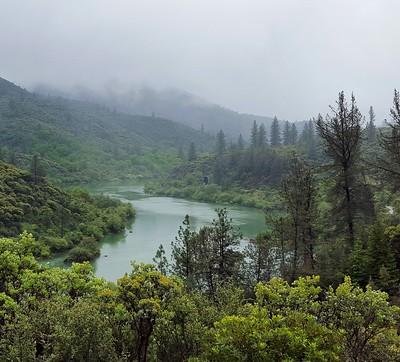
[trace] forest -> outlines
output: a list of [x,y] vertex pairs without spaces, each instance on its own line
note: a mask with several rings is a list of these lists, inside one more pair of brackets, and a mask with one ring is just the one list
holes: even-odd
[[0,362],[400,362],[400,93],[399,0],[290,0],[184,1],[180,0],[108,1],[0,0]]
[[89,262],[74,263],[68,268],[52,268],[41,262],[42,257],[64,249],[70,249],[68,262],[89,261],[98,255],[97,242],[107,233],[123,230],[135,214],[132,207],[104,196],[94,195],[75,187],[63,190],[47,179],[42,155],[33,154],[29,169],[22,170],[10,164],[0,163],[1,190],[0,289],[0,354],[5,361],[361,361],[398,361],[400,353],[399,322],[400,253],[399,200],[397,191],[400,172],[400,97],[396,90],[387,127],[377,129],[374,111],[371,106],[366,123],[353,95],[348,101],[342,91],[329,114],[298,125],[273,119],[268,135],[264,125],[254,122],[249,143],[240,136],[236,143],[227,144],[223,130],[216,135],[214,150],[200,152],[192,142],[187,149],[187,155],[177,144],[176,163],[164,177],[148,184],[148,192],[251,205],[263,209],[266,216],[265,231],[243,245],[241,230],[235,226],[225,208],[218,208],[211,223],[198,229],[193,227],[190,215],[186,215],[172,245],[172,256],[167,255],[162,243],[150,265],[132,261],[131,271],[112,283],[96,276]]
[[85,261],[90,260],[99,255],[98,241],[102,239],[107,233],[115,233],[123,230],[133,219],[135,212],[130,204],[123,204],[116,200],[100,195],[93,196],[83,189],[75,188],[68,190],[63,190],[47,181],[39,157],[35,155],[32,160],[31,170],[22,170],[0,161],[0,236],[16,237],[23,232],[33,234],[37,240],[36,248],[33,254],[37,257],[47,257],[52,254],[70,249],[68,256],[68,261]]
[[65,185],[88,184],[97,182],[125,180],[135,181],[144,177],[156,177],[163,174],[169,169],[169,165],[176,165],[178,160],[175,151],[177,143],[186,148],[193,142],[200,150],[213,143],[213,138],[205,133],[166,119],[153,116],[133,115],[118,112],[101,104],[80,101],[53,96],[32,93],[0,77],[0,159],[21,168],[29,168],[33,155],[39,155],[48,175],[54,182]]

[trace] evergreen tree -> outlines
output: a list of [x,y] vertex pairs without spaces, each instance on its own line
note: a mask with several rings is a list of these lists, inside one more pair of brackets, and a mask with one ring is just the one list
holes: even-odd
[[267,233],[259,234],[254,240],[250,240],[244,251],[244,254],[246,258],[245,272],[248,283],[248,287],[252,288],[259,282],[266,282],[272,277],[275,266],[274,265],[276,261],[275,250],[271,235]]
[[307,120],[304,125],[301,133],[299,139],[299,143],[305,145],[309,142],[310,131],[309,127],[309,123]]
[[291,130],[290,123],[287,121],[285,121],[283,132],[283,145],[287,145],[291,144]]
[[226,150],[226,145],[225,136],[222,130],[220,130],[217,134],[216,148],[216,152],[219,156],[223,154]]
[[306,154],[307,154],[308,158],[314,159],[316,156],[316,142],[314,128],[314,124],[313,120],[310,120],[305,123],[301,134],[299,138],[299,142],[305,150]]
[[395,256],[389,239],[385,233],[384,225],[378,222],[371,227],[370,234],[368,241],[367,256],[368,254],[368,274],[376,285],[381,288],[385,288],[385,291],[392,292],[397,284],[399,271],[397,268]]
[[376,167],[382,170],[388,176],[386,180],[395,185],[396,189],[400,187],[400,97],[399,92],[395,88],[394,93],[393,106],[390,111],[391,117],[391,122],[388,122],[389,130],[386,132],[381,132],[379,139],[380,145],[384,152],[384,157],[378,159]]
[[316,190],[314,176],[310,167],[303,161],[296,156],[291,159],[289,174],[283,179],[281,195],[287,211],[289,224],[288,239],[292,241],[293,250],[292,257],[291,280],[295,280],[300,259],[302,255],[302,269],[303,273],[312,273],[314,270],[314,244],[315,240],[314,231],[314,222],[316,215]]
[[215,258],[216,272],[218,282],[220,283],[237,279],[239,272],[239,263],[241,260],[241,254],[238,250],[239,242],[240,244],[241,235],[240,231],[232,225],[232,219],[228,218],[227,210],[224,208],[222,209],[216,209],[217,215],[217,219],[213,219],[211,230],[211,236]]
[[189,287],[194,287],[195,261],[194,257],[195,253],[196,232],[191,231],[190,220],[189,215],[186,215],[183,222],[182,226],[179,227],[178,235],[175,239],[175,241],[171,243],[172,251],[172,261],[173,259],[172,268],[174,273],[185,281]]
[[357,282],[360,286],[365,287],[368,283],[370,279],[368,272],[368,258],[366,249],[365,249],[361,240],[356,240],[353,252],[351,258],[351,276],[353,281]]
[[270,139],[270,143],[272,147],[276,147],[281,145],[281,141],[280,128],[279,122],[277,118],[278,117],[274,117],[271,127]]
[[264,124],[262,124],[259,126],[258,135],[258,140],[257,145],[259,148],[263,148],[266,146],[267,142],[266,136],[266,132]]
[[375,115],[373,107],[371,106],[369,110],[369,122],[367,128],[367,139],[368,143],[374,143],[376,140],[377,136],[377,132],[375,124]]
[[163,275],[167,275],[169,270],[169,265],[164,248],[162,244],[161,243],[153,259],[153,263],[154,263],[158,271],[162,273]]
[[188,161],[193,161],[197,159],[196,147],[195,146],[194,142],[191,142],[188,153]]
[[256,148],[258,145],[258,126],[256,121],[254,120],[251,132],[251,147]]
[[295,124],[296,123],[292,123],[290,131],[289,144],[294,145],[297,143],[298,133],[297,128]]
[[356,214],[361,208],[355,196],[359,196],[359,185],[360,171],[359,167],[360,163],[361,130],[362,116],[356,104],[355,98],[352,94],[350,106],[345,99],[344,92],[340,92],[336,108],[331,107],[332,112],[332,116],[327,115],[325,120],[319,115],[316,124],[319,135],[325,143],[325,151],[328,157],[332,159],[332,167],[336,173],[335,188],[332,193],[336,208],[334,212],[345,224],[349,244],[353,249],[355,238],[355,220]]

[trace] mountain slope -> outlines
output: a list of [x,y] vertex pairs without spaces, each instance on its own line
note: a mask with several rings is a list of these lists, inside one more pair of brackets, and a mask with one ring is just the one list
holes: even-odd
[[8,158],[16,158],[19,165],[28,167],[32,154],[39,153],[47,166],[51,175],[66,179],[70,173],[80,181],[93,181],[117,175],[118,172],[137,174],[149,172],[160,173],[155,164],[146,168],[149,159],[144,156],[150,152],[160,153],[165,159],[163,164],[174,161],[165,152],[175,152],[180,146],[187,147],[193,141],[199,149],[210,147],[213,142],[212,138],[191,128],[169,120],[155,117],[136,116],[115,112],[105,107],[87,102],[70,100],[57,97],[45,97],[33,94],[0,77],[0,143],[3,155],[6,154]]
[[189,126],[199,130],[203,127],[208,132],[215,135],[221,128],[230,137],[235,139],[241,134],[247,138],[254,120],[265,125],[268,132],[272,121],[272,117],[267,117],[249,114],[240,113],[203,100],[189,93],[175,90],[171,90],[157,91],[151,88],[146,87],[137,89],[135,88],[125,89],[115,86],[108,87],[103,91],[95,91],[80,87],[74,89],[66,92],[61,92],[43,85],[36,88],[37,91],[42,94],[56,94],[71,98],[94,102],[99,104],[103,104],[116,109],[120,111],[132,114],[144,114],[149,115],[153,114],[173,120]]
[[106,233],[122,231],[135,212],[130,205],[101,196],[91,196],[86,192],[79,189],[65,191],[49,183],[44,177],[36,177],[27,171],[21,170],[13,166],[0,161],[0,236],[16,236],[23,231],[27,230],[33,234],[41,244],[38,248],[37,253],[58,251],[75,247],[82,251],[84,245],[87,250],[89,244],[92,251],[97,251],[96,241],[101,239]]

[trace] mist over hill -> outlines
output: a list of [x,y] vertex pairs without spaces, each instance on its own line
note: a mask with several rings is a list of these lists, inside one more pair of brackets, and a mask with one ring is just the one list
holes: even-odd
[[[214,146],[213,138],[204,133],[168,119],[153,116],[131,115],[117,111],[98,104],[52,96],[44,96],[31,93],[0,77],[0,140],[2,157],[22,167],[28,167],[33,154],[39,154],[46,164],[50,174],[58,178],[72,178],[76,181],[83,182],[87,180],[102,180],[117,177],[119,171],[134,175],[139,175],[148,173],[159,174],[162,168],[170,167],[171,160],[166,156],[177,154],[178,148],[188,149],[192,142],[200,151]],[[145,155],[149,153],[154,153],[150,161]],[[164,159],[157,159],[156,152]]]
[[247,139],[252,125],[255,119],[259,124],[263,123],[268,131],[270,127],[273,117],[241,113],[235,111],[210,102],[190,93],[175,89],[169,89],[159,90],[146,86],[137,87],[133,86],[127,87],[115,82],[107,85],[102,90],[94,90],[81,86],[77,86],[67,90],[62,90],[45,85],[38,85],[34,88],[35,92],[45,95],[49,94],[101,104],[121,112],[166,118],[173,120],[198,130],[202,129],[211,134],[216,134],[221,128],[228,137],[235,139],[241,134]]

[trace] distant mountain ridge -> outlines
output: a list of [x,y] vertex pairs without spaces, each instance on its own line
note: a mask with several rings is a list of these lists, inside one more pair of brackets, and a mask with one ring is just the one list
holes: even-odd
[[159,117],[168,118],[198,130],[203,129],[211,134],[216,134],[221,128],[228,137],[235,139],[241,134],[246,138],[249,137],[251,128],[254,120],[265,125],[268,133],[273,118],[271,117],[240,113],[218,105],[210,103],[190,93],[172,89],[166,90],[158,91],[149,87],[131,88],[125,88],[113,85],[106,87],[101,91],[95,91],[82,87],[77,87],[71,90],[65,92],[43,85],[35,87],[34,91],[43,94],[61,95],[65,97],[98,103],[125,113],[134,114],[151,115],[155,115]]

